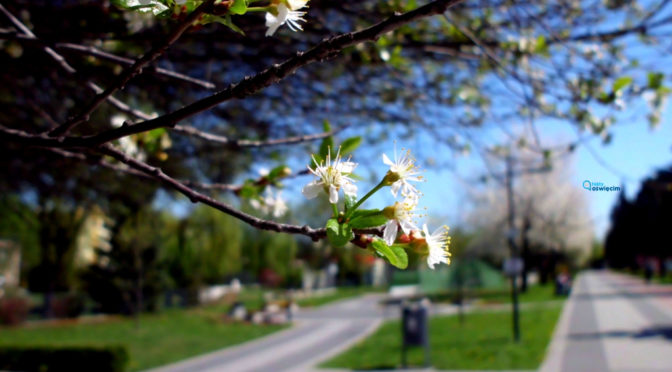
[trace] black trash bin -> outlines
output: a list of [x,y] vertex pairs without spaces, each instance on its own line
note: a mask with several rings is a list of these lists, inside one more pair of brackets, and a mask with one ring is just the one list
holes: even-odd
[[428,307],[424,300],[423,302],[409,303],[402,304],[402,361],[402,366],[407,368],[407,362],[406,355],[408,346],[422,346],[425,350],[425,367],[430,366],[429,353],[428,316]]

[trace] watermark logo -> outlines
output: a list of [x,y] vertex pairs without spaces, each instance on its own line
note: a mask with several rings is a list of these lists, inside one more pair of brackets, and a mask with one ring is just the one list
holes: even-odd
[[587,190],[592,191],[619,191],[622,189],[618,186],[607,186],[603,184],[605,183],[587,180],[583,180],[582,187]]

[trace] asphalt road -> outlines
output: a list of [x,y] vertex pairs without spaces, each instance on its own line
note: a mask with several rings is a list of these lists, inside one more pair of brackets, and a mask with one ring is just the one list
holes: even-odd
[[295,317],[295,324],[292,328],[255,340],[152,370],[156,372],[217,371],[234,371],[238,372],[259,371],[310,371],[319,363],[345,350],[352,344],[365,337],[375,330],[385,318],[397,316],[398,310],[387,312],[377,304],[382,295],[372,294],[331,304],[314,309],[301,309]]

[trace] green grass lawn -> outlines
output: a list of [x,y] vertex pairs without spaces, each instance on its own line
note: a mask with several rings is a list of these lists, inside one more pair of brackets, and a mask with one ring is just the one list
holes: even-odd
[[[522,338],[519,344],[512,341],[511,312],[487,312],[467,313],[462,325],[457,316],[437,317],[430,320],[431,359],[433,367],[440,369],[490,369],[494,370],[513,369],[537,369],[544,358],[546,348],[561,311],[561,306],[529,309],[521,311],[521,330]],[[323,364],[322,367],[357,369],[378,369],[399,367],[401,358],[401,326],[399,321],[391,321],[385,323],[370,337],[344,353]],[[408,359],[410,365],[421,366],[423,362],[422,348],[411,348]]]
[[[540,284],[529,285],[526,292],[519,293],[519,301],[522,303],[538,302],[560,300],[562,300],[566,297],[556,296],[554,292],[555,288],[553,283],[549,283],[544,285]],[[508,303],[512,302],[510,288],[505,291],[482,296],[483,301],[487,303]]]
[[228,324],[221,321],[222,309],[221,305],[202,308],[186,310],[171,309],[158,314],[148,314],[141,317],[139,330],[135,328],[134,319],[120,318],[94,324],[66,324],[36,325],[8,328],[0,328],[0,345],[96,345],[117,344],[126,346],[130,354],[129,370],[141,370],[176,361],[262,336],[284,328],[280,326],[260,326],[245,324]]
[[[545,285],[537,284],[529,285],[527,291],[523,293],[519,293],[519,302],[523,303],[542,302],[547,301],[564,300],[565,297],[554,295],[554,286],[551,282]],[[502,289],[471,289],[466,291],[465,295],[468,300],[473,300],[477,299],[484,303],[490,304],[509,303],[512,301],[510,288]],[[429,295],[429,298],[436,303],[446,303],[453,302],[458,296],[455,291],[447,292]]]

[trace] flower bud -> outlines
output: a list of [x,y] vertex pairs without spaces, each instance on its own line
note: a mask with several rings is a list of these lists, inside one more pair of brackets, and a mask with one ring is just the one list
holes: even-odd
[[383,184],[386,186],[390,186],[401,179],[400,175],[396,172],[388,171],[383,179]]
[[393,205],[394,206],[389,206],[385,207],[382,211],[382,214],[389,220],[394,220],[395,218],[395,206]]

